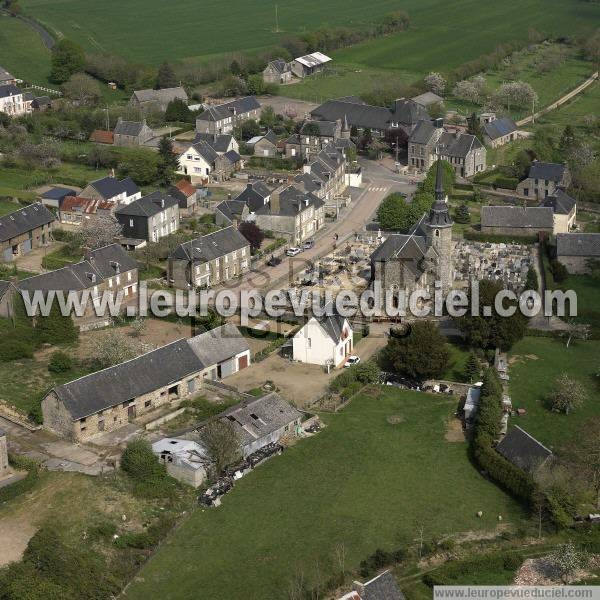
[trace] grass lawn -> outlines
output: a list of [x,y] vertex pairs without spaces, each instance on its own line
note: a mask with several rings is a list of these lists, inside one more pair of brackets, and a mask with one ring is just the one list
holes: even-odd
[[45,256],[42,260],[42,265],[45,269],[52,270],[59,269],[82,260],[82,253],[77,251],[74,255],[69,249],[69,247],[65,245],[45,255]]
[[[438,396],[377,386],[358,396],[339,414],[323,416],[328,426],[314,438],[306,439],[238,482],[218,509],[197,509],[152,558],[125,594],[128,599],[159,597],[166,599],[190,598],[202,590],[202,596],[214,600],[253,598],[281,600],[291,579],[299,572],[312,584],[317,567],[325,581],[331,573],[335,545],[345,543],[347,568],[356,568],[359,562],[378,547],[389,549],[414,545],[417,521],[425,520],[427,539],[445,534],[475,530],[493,530],[501,513],[506,522],[518,526],[524,516],[522,508],[478,473],[467,458],[467,443],[445,441],[446,424],[455,409],[455,402]],[[387,422],[392,415],[403,418],[399,425]],[[483,510],[483,518],[477,518],[476,511]]]
[[468,381],[465,374],[465,368],[467,360],[470,354],[468,350],[450,343],[447,345],[450,352],[450,358],[448,366],[445,372],[441,377],[441,379],[460,382]]
[[560,284],[560,288],[566,290],[573,290],[576,292],[578,301],[578,316],[574,319],[579,322],[590,324],[594,330],[600,331],[600,309],[598,306],[598,299],[600,296],[600,280],[587,275],[570,275],[567,280]]
[[39,34],[21,20],[0,14],[0,48],[2,48],[2,66],[9,71],[16,77],[30,83],[57,90],[56,84],[50,84],[48,80],[50,69],[50,51],[43,46]]
[[20,204],[9,200],[0,200],[0,216],[3,216],[13,212],[24,206]]
[[[598,357],[600,353],[600,341],[575,341],[568,349],[564,340],[545,338],[526,337],[517,344],[510,353],[510,393],[514,408],[524,408],[528,411],[525,416],[512,419],[509,423],[519,425],[552,449],[556,449],[574,439],[583,423],[591,416],[600,416],[600,404],[598,392],[598,381],[595,375],[598,370]],[[568,415],[553,413],[544,406],[544,397],[551,391],[554,379],[564,371],[586,387],[590,395],[582,408]]]

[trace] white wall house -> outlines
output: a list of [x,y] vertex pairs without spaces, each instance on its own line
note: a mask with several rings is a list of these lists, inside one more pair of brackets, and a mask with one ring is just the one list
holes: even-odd
[[214,168],[214,159],[217,155],[215,151],[210,146],[204,142],[200,142],[189,146],[179,157],[179,168],[177,172],[184,175],[188,175],[192,178],[192,182],[203,181],[207,181]]
[[0,85],[0,111],[10,116],[19,116],[32,113],[31,103],[31,99],[26,99],[20,89],[13,85]]
[[353,330],[348,320],[340,315],[333,315],[320,318],[311,317],[304,327],[297,332],[293,339],[293,360],[312,364],[316,364],[324,366],[328,364],[337,367],[343,364],[348,356],[352,354],[353,348]]

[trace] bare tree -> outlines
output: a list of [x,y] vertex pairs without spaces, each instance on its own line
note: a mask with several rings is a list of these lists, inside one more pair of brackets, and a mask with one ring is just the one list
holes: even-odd
[[83,73],[74,73],[71,77],[62,87],[66,97],[71,99],[81,106],[96,104],[101,96],[101,91],[98,82],[90,76]]
[[567,323],[567,327],[563,332],[562,336],[567,338],[566,347],[568,348],[574,339],[581,339],[586,340],[589,336],[589,329],[587,325],[577,323],[573,320],[569,320]]
[[91,250],[97,249],[114,243],[115,238],[122,234],[122,226],[111,214],[110,216],[98,216],[93,219],[85,220],[80,229],[79,234],[80,245]]
[[91,357],[92,361],[96,367],[100,369],[107,368],[134,358],[140,354],[143,349],[137,343],[117,329],[109,329],[101,334],[95,341]]
[[215,419],[204,426],[199,433],[200,441],[210,458],[213,462],[216,475],[219,476],[225,467],[235,462],[240,456],[240,439],[237,432],[232,423],[225,419]]
[[549,395],[548,400],[552,411],[564,413],[568,415],[571,411],[577,409],[584,403],[587,398],[587,393],[584,387],[578,382],[569,377],[567,373],[563,373],[554,380],[553,389]]
[[424,79],[424,83],[426,88],[430,91],[438,95],[443,95],[447,83],[445,78],[441,74],[437,72],[430,72]]

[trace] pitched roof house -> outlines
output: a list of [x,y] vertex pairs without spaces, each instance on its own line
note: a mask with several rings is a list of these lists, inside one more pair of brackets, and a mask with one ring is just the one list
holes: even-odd
[[190,182],[185,179],[181,179],[169,187],[169,195],[174,198],[176,198],[179,204],[180,215],[189,215],[195,211],[198,199],[198,191]]
[[222,134],[227,134],[232,132],[234,127],[246,120],[260,118],[261,105],[255,96],[248,96],[217,105],[207,105],[205,110],[201,114],[196,117],[196,131],[199,133]]
[[154,131],[148,126],[145,119],[141,121],[126,121],[119,117],[113,133],[114,145],[126,147],[139,146],[143,146],[150,140],[155,137]]
[[33,100],[32,96],[24,94],[15,84],[8,84],[6,85],[0,85],[0,111],[12,117],[28,114],[32,112],[31,104]]
[[232,135],[228,134],[198,133],[197,132],[192,143],[205,142],[211,146],[216,153],[220,155],[224,154],[230,150],[239,151],[239,145],[236,139]]
[[289,83],[292,79],[292,75],[291,64],[280,58],[278,58],[269,62],[262,73],[264,83],[284,84]]
[[248,271],[250,266],[250,246],[248,240],[234,227],[230,226],[217,231],[197,238],[179,245],[170,255],[168,261],[168,278],[170,284],[179,289],[184,289],[213,286],[230,280]]
[[218,417],[222,420],[226,420],[233,425],[241,441],[242,453],[245,458],[268,444],[277,442],[287,434],[292,435],[300,424],[302,419],[302,414],[288,403],[277,393],[273,392],[259,398],[233,407],[227,410]]
[[552,234],[554,227],[554,212],[551,207],[543,206],[533,207],[511,206],[481,206],[481,230],[485,233],[503,235],[537,235],[541,233]]
[[387,570],[364,583],[354,581],[352,591],[338,599],[340,600],[404,600],[405,596],[401,591],[393,575],[390,570]]
[[251,148],[254,154],[254,155],[264,157],[276,157],[278,154],[278,140],[277,136],[270,128],[265,135],[256,136],[252,138],[247,142],[247,146]]
[[129,204],[123,205],[115,211],[115,216],[122,227],[122,233],[124,237],[155,242],[164,237],[173,233],[179,229],[179,200],[159,191],[155,191]]
[[114,134],[112,131],[108,131],[99,129],[94,129],[90,135],[89,140],[94,143],[108,145],[114,145]]
[[557,188],[553,195],[545,197],[539,205],[552,208],[554,215],[554,233],[568,233],[575,227],[577,212],[577,203],[575,199],[570,196],[561,188]]
[[348,356],[352,355],[353,347],[353,329],[347,318],[336,313],[318,318],[314,316],[293,336],[293,360],[317,365],[337,367],[343,364]]
[[46,245],[49,240],[49,236],[55,217],[51,211],[40,203],[37,202],[0,217],[0,262],[10,262],[19,256],[27,253],[36,248]]
[[102,200],[114,202],[121,204],[127,204],[141,197],[141,191],[132,179],[129,177],[119,180],[112,176],[107,176],[91,182],[78,194],[82,197],[97,200]]
[[[165,405],[176,403],[197,393],[205,377],[212,378],[214,370],[224,375],[249,365],[249,351],[246,340],[232,331],[233,326],[227,326],[227,331],[205,333],[193,338],[178,340],[130,360],[53,388],[42,401],[44,427],[58,434],[74,440],[83,441],[96,434],[120,428],[140,416]],[[226,338],[228,342],[227,353],[220,349]]]
[[302,78],[322,71],[327,63],[331,62],[332,59],[326,55],[320,52],[313,52],[313,53],[294,59],[291,64],[291,69],[294,75],[300,78]]
[[521,195],[527,197],[533,197],[541,200],[554,194],[558,188],[567,189],[571,182],[571,177],[570,172],[566,164],[541,162],[536,160],[532,164],[526,178],[517,185],[517,192]]
[[533,473],[546,463],[552,457],[552,451],[547,448],[532,436],[518,426],[514,426],[498,444],[495,449],[507,460],[519,468],[528,473]]
[[600,261],[600,233],[563,233],[556,235],[556,256],[558,261],[565,265],[570,274],[585,274],[591,271],[591,261]]
[[142,109],[157,107],[162,110],[165,110],[170,102],[176,99],[183,100],[187,105],[188,99],[187,92],[181,87],[175,87],[173,88],[165,88],[156,90],[152,89],[138,90],[133,92],[130,102],[134,105]]
[[484,133],[484,142],[494,148],[510,142],[518,138],[518,129],[514,121],[506,116],[501,118],[485,121],[482,126]]

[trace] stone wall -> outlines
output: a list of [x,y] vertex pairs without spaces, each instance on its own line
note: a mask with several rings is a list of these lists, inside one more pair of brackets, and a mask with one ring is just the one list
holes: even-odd
[[574,274],[588,274],[590,270],[587,263],[591,257],[572,256],[562,256],[558,257],[558,261],[564,265],[567,269],[569,273]]

